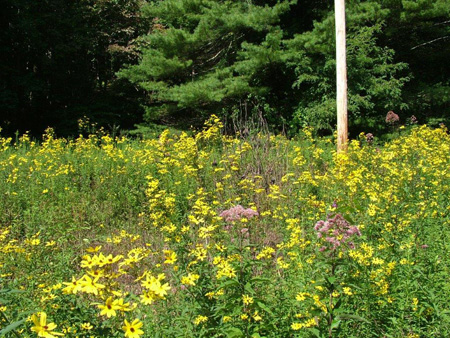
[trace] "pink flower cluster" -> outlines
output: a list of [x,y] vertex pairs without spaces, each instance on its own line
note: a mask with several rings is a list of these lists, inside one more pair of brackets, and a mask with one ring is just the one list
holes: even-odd
[[319,250],[324,252],[326,249],[335,250],[342,245],[346,245],[348,247],[352,249],[354,248],[354,243],[348,240],[354,235],[361,236],[360,230],[355,226],[351,226],[345,218],[341,214],[337,214],[333,216],[335,217],[329,216],[326,221],[321,220],[317,222],[314,228],[317,232],[317,237],[321,238],[325,236],[326,246],[322,246]]
[[386,123],[393,124],[394,124],[400,120],[398,115],[392,111],[389,111],[386,116]]
[[371,144],[374,140],[374,135],[372,133],[368,133],[365,135],[367,143]]
[[258,212],[250,208],[244,209],[241,205],[237,205],[237,206],[231,208],[222,212],[221,212],[219,216],[223,218],[226,222],[230,222],[238,220],[242,218],[243,217],[249,219],[255,216],[258,216],[259,214]]

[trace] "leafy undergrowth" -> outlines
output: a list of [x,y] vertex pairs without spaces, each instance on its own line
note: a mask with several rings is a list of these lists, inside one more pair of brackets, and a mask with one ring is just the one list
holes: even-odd
[[137,140],[114,138],[100,132],[72,140],[55,138],[50,129],[38,145],[25,135],[14,145],[10,139],[0,138],[0,335],[27,337],[51,337],[63,334],[67,337],[418,337],[448,337],[450,333],[449,299],[450,201],[450,138],[445,128],[414,127],[380,147],[363,138],[350,142],[347,154],[336,154],[331,140],[311,137],[311,130],[305,129],[297,140],[257,133],[244,138],[222,136],[220,120],[213,117],[193,136],[165,131],[157,139]]

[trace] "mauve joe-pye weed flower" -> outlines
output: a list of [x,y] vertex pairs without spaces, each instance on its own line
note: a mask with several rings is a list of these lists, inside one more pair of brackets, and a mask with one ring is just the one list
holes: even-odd
[[350,239],[354,236],[361,236],[360,230],[355,226],[350,225],[346,219],[340,214],[336,214],[336,215],[328,217],[326,221],[321,220],[317,222],[314,228],[317,232],[317,237],[320,238],[325,237],[326,245],[322,246],[319,250],[324,251],[328,249],[331,250],[337,250],[335,249],[345,244],[348,248],[354,249],[354,243]]
[[400,119],[398,115],[392,111],[389,111],[386,116],[386,123],[393,124],[398,123]]
[[249,219],[255,216],[258,216],[259,214],[258,212],[250,208],[245,209],[240,205],[236,205],[238,206],[233,207],[222,212],[221,212],[219,216],[223,218],[226,222],[230,222],[238,220],[244,217],[248,219]]

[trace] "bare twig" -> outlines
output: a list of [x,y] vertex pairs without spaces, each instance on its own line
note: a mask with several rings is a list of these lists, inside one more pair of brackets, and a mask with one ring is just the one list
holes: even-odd
[[448,21],[444,21],[439,23],[434,24],[434,26],[442,25],[449,24],[450,24],[450,20],[446,20]]
[[422,47],[426,45],[428,45],[438,41],[450,38],[450,36],[443,36],[445,37],[441,37],[427,42],[423,43],[411,48],[411,50],[418,49],[416,48]]

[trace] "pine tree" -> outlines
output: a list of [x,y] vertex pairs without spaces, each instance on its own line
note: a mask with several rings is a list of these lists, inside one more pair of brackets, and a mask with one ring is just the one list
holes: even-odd
[[224,109],[233,107],[250,98],[260,97],[271,91],[264,76],[281,63],[278,50],[283,33],[279,26],[280,16],[289,10],[289,1],[258,1],[166,0],[150,3],[143,8],[144,16],[153,21],[151,31],[140,39],[141,60],[138,65],[128,67],[120,72],[120,76],[128,79],[146,90],[148,94],[147,118],[152,119],[165,114],[191,116],[203,116],[210,113],[219,113]]

